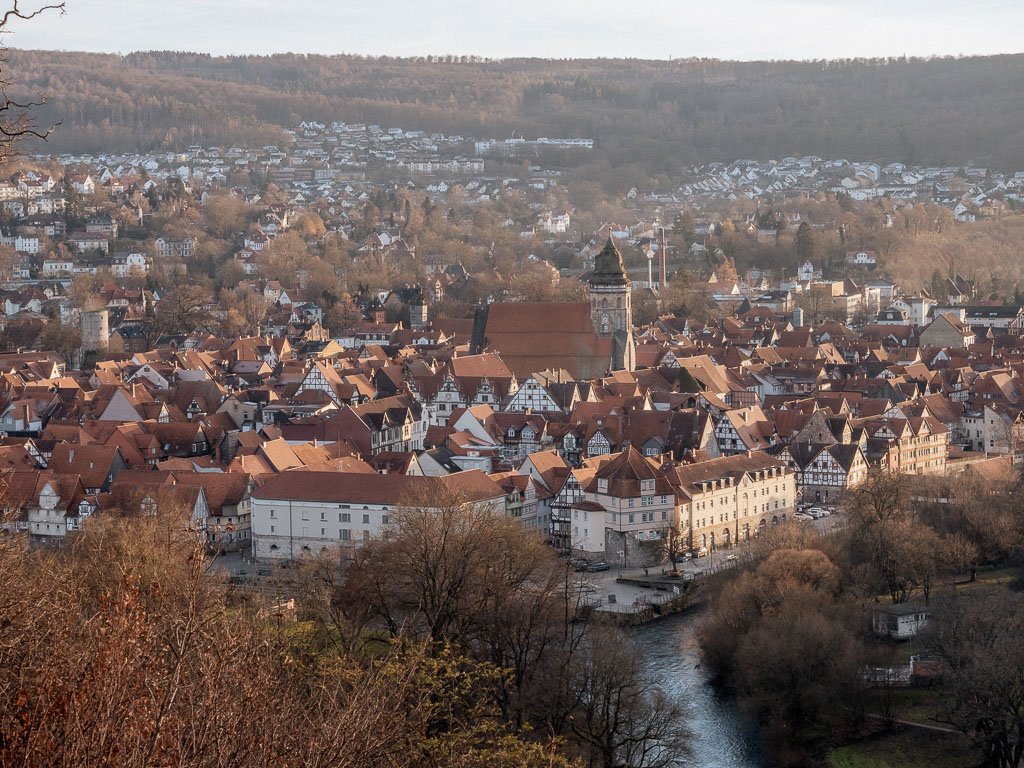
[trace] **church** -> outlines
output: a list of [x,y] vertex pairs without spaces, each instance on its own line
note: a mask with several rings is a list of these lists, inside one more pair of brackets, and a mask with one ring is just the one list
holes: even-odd
[[588,380],[602,377],[613,370],[633,370],[635,366],[635,348],[632,331],[631,284],[620,253],[610,238],[595,260],[595,269],[589,280],[589,303],[520,302],[516,303],[496,303],[479,307],[475,316],[471,344],[471,354],[489,351],[498,354],[520,381],[537,371],[565,369],[575,380]]

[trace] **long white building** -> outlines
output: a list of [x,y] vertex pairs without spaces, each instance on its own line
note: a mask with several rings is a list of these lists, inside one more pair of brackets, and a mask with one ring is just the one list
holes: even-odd
[[395,509],[418,500],[448,498],[455,494],[464,501],[491,506],[497,510],[504,510],[505,491],[479,469],[440,477],[411,476],[388,474],[293,470],[276,475],[251,496],[253,551],[255,559],[265,561],[289,561],[325,551],[338,551],[356,546],[380,536],[388,525]]

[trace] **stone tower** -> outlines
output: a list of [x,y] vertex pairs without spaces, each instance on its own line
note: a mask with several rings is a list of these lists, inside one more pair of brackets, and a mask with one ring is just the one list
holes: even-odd
[[632,333],[631,290],[631,281],[628,276],[620,253],[610,237],[605,246],[595,259],[595,269],[590,281],[590,305],[592,322],[597,335],[613,339],[610,370],[635,370],[635,350]]
[[109,339],[109,313],[107,309],[81,311],[80,321],[82,340],[82,353],[95,352],[104,352],[108,349]]
[[627,275],[621,255],[610,237],[605,246],[595,259],[595,269],[590,281],[590,300],[592,321],[595,329],[599,336],[610,337],[617,331],[632,332],[631,297],[631,282]]
[[427,327],[428,323],[428,309],[422,298],[410,305],[410,328],[417,330]]

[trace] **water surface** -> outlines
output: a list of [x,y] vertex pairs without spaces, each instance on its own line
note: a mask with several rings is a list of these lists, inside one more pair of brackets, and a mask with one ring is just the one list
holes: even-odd
[[701,613],[689,612],[660,618],[633,631],[639,649],[644,655],[647,663],[666,692],[674,696],[688,712],[688,726],[692,733],[692,757],[678,764],[702,768],[766,768],[767,764],[753,729],[744,722],[731,699],[721,694],[708,683],[708,676],[702,666],[696,639],[696,629],[701,619]]

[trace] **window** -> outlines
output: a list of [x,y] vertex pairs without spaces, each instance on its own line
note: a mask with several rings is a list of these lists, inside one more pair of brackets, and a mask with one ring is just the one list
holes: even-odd
[[631,524],[635,522],[635,516],[632,512],[629,515],[629,523]]
[[340,539],[343,541],[349,541],[351,538],[351,534],[350,529],[341,529],[340,532]]
[[321,521],[325,521],[326,519],[326,514],[325,512],[321,512],[321,516],[320,517]]
[[368,514],[363,514],[362,519],[363,524],[369,524],[370,522],[370,515]]
[[634,498],[630,497],[628,500],[628,507],[633,507],[634,505]]
[[270,527],[270,532],[273,533],[275,532],[275,528],[272,524]]
[[382,524],[386,526],[389,522],[389,517],[387,514],[383,514],[382,517]]
[[304,522],[309,520],[309,514],[308,510],[304,509],[303,509],[301,514],[301,518]]
[[270,515],[269,515],[271,519],[275,519],[275,510],[273,509],[270,510]]
[[339,513],[339,522],[344,523],[350,523],[350,513]]

